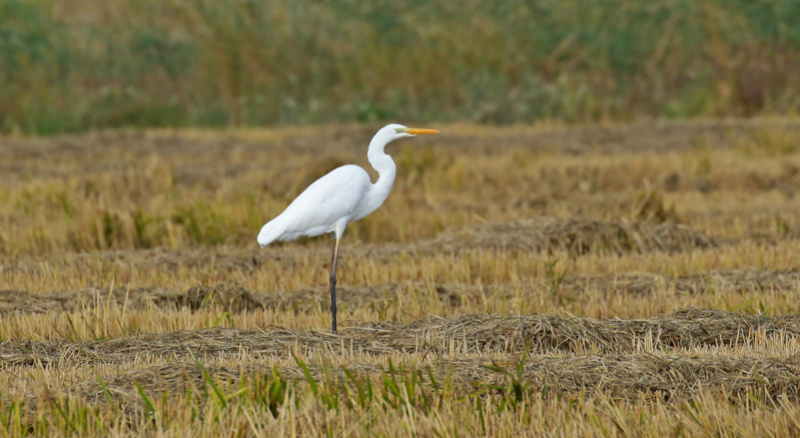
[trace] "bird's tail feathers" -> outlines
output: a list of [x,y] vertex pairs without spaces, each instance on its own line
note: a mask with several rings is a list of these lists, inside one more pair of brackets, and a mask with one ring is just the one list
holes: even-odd
[[258,235],[257,240],[261,248],[265,247],[274,241],[278,239],[285,230],[281,223],[276,218],[264,225],[260,231]]

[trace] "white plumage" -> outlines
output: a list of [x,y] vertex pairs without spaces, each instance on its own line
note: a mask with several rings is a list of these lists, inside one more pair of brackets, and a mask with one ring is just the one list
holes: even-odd
[[374,211],[384,202],[391,190],[396,174],[396,164],[384,151],[385,145],[396,139],[421,134],[433,134],[439,131],[428,129],[409,128],[398,124],[390,124],[379,130],[373,138],[368,149],[368,160],[379,175],[378,180],[373,184],[367,172],[361,167],[354,165],[346,165],[335,169],[313,183],[294,200],[280,215],[264,225],[258,235],[257,240],[262,248],[277,240],[286,241],[295,239],[302,236],[315,236],[327,233],[334,233],[335,237],[332,258],[330,279],[333,332],[336,333],[336,309],[335,290],[339,243],[346,226],[350,222],[361,219]]
[[346,165],[332,171],[313,183],[290,204],[282,214],[263,226],[258,236],[258,243],[263,247],[276,240],[284,241],[293,240],[302,236],[315,236],[327,233],[335,232],[337,224],[341,221],[348,222],[362,218],[368,214],[357,215],[362,200],[372,184],[368,173],[357,165]]

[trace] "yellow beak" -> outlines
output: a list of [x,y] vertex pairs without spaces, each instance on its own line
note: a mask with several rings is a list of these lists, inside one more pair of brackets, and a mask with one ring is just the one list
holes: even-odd
[[436,134],[440,132],[440,131],[433,129],[408,128],[406,131],[409,134],[415,135],[424,134]]

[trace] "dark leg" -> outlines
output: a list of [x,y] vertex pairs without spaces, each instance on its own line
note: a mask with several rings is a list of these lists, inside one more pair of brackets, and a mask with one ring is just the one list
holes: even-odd
[[331,303],[332,321],[332,329],[333,333],[337,333],[337,318],[336,295],[336,286],[337,280],[336,276],[338,260],[338,256],[340,239],[337,237],[334,242],[332,254],[331,269],[329,281],[330,283]]

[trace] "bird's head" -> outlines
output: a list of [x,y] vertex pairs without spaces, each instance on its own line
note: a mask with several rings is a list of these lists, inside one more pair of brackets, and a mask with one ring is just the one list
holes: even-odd
[[437,130],[431,129],[411,128],[398,124],[389,124],[379,130],[376,136],[380,135],[390,141],[400,138],[407,137],[412,137],[416,135],[427,134],[435,134],[440,132]]

